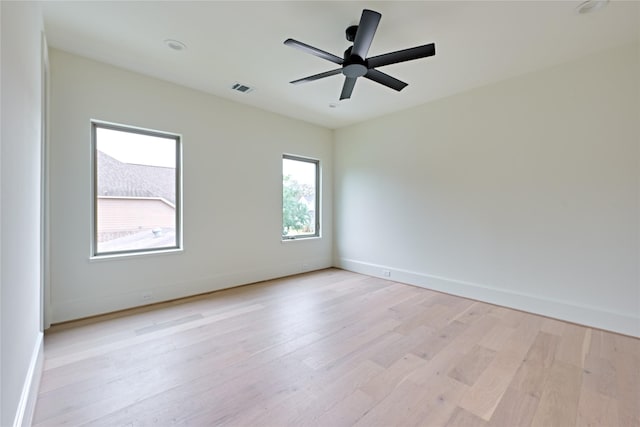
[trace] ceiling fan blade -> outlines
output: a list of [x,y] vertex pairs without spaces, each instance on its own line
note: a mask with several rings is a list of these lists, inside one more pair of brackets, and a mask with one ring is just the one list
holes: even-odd
[[395,78],[391,76],[374,69],[369,69],[367,73],[362,77],[364,77],[398,91],[400,91],[408,85],[408,84]]
[[352,53],[363,59],[365,58],[368,52],[381,17],[380,13],[366,9],[364,8],[353,44]]
[[407,49],[397,51],[373,57],[367,59],[368,68],[374,68],[401,62],[418,59],[435,55],[435,44],[429,44]]
[[330,61],[340,65],[344,62],[342,58],[327,52],[301,42],[297,41],[293,39],[288,39],[283,43],[286,45],[299,49],[316,56]]
[[289,83],[296,84],[308,82],[309,82],[320,79],[326,77],[332,76],[338,74],[342,73],[342,68],[337,69],[321,73],[303,78],[292,81]]
[[340,100],[346,99],[350,98],[354,88],[357,78],[355,77],[346,77],[345,80],[340,98]]

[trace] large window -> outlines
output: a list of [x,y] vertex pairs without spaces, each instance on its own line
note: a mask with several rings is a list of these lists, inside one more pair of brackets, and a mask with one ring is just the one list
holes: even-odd
[[93,228],[92,251],[93,256],[138,253],[181,248],[181,170],[181,141],[178,135],[92,121],[93,181]]
[[319,182],[320,174],[318,161],[311,159],[288,155],[283,155],[282,163],[283,179],[283,189],[282,208],[283,212],[282,231],[283,239],[287,240],[308,237],[318,237],[320,232],[319,209]]

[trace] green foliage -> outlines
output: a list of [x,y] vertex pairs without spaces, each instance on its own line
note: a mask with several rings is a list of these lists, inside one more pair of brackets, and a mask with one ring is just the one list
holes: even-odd
[[289,234],[293,231],[305,231],[309,229],[311,218],[307,205],[300,200],[304,197],[312,194],[313,189],[307,185],[302,185],[289,175],[283,177],[283,237]]

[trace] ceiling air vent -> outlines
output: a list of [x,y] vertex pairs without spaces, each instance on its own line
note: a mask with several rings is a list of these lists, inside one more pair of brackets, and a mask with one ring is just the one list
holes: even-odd
[[248,93],[254,90],[252,87],[240,83],[236,83],[231,86],[231,89],[243,93]]

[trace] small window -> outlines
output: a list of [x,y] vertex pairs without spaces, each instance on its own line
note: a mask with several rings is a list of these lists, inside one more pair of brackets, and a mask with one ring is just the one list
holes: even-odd
[[92,256],[162,251],[181,248],[181,145],[180,136],[172,134],[92,121],[93,181],[93,227]]
[[283,240],[288,240],[309,237],[318,237],[320,232],[319,209],[320,205],[319,200],[319,161],[311,159],[287,155],[283,155],[282,165],[283,175],[283,187],[282,208],[283,212],[282,229]]

